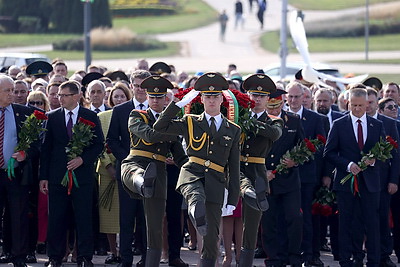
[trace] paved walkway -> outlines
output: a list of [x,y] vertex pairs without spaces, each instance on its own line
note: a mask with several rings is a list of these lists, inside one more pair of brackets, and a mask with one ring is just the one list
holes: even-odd
[[[164,41],[178,41],[182,43],[182,50],[180,54],[175,56],[154,58],[149,59],[150,64],[160,60],[176,66],[177,70],[185,70],[191,72],[211,70],[225,72],[229,63],[236,63],[241,73],[250,73],[271,63],[280,63],[278,52],[273,53],[260,49],[258,42],[259,35],[265,31],[280,29],[281,21],[281,0],[268,0],[268,8],[265,14],[265,27],[262,31],[256,16],[256,7],[250,12],[247,0],[242,0],[244,8],[245,19],[244,28],[234,29],[234,6],[235,0],[203,0],[219,12],[226,8],[229,18],[225,42],[219,41],[219,23],[214,23],[205,27],[176,33],[157,35],[156,37]],[[343,73],[353,72],[360,73],[400,73],[400,64],[366,64],[344,63],[333,63]],[[361,60],[365,58],[364,52],[347,53],[315,53],[311,52],[311,58],[313,62],[319,62],[349,60]],[[337,17],[343,15],[349,15],[364,12],[364,8],[353,8],[339,11],[304,11],[307,21],[312,21]],[[100,60],[94,59],[92,63],[106,66],[110,69],[118,69],[129,70],[135,63],[135,58],[130,59]],[[369,59],[400,58],[400,51],[369,52]],[[48,51],[50,47],[46,46],[0,49],[8,52]],[[70,69],[75,70],[84,68],[84,60],[72,60],[67,62]],[[302,61],[300,54],[289,54],[287,61]],[[394,3],[377,4],[383,8],[390,8]],[[289,11],[294,9],[290,6]]]

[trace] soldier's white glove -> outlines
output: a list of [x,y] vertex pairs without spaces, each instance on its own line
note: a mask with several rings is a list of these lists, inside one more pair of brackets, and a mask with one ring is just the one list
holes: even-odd
[[234,210],[236,209],[236,207],[232,205],[226,205],[226,214],[228,215],[232,215]]
[[183,99],[176,103],[175,104],[180,108],[184,107],[186,105],[192,101],[200,92],[201,91],[197,91],[193,89],[189,92],[189,93],[184,96]]

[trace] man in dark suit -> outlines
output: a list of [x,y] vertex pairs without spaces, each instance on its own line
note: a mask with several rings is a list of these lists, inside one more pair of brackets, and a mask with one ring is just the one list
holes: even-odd
[[[270,193],[268,197],[270,208],[264,212],[261,220],[262,232],[262,239],[263,247],[269,258],[265,261],[266,266],[280,266],[285,265],[287,260],[291,266],[301,266],[302,261],[300,249],[302,236],[301,194],[300,191],[300,180],[299,169],[294,161],[290,159],[284,159],[285,164],[288,168],[288,173],[274,174],[273,172],[285,153],[304,139],[304,131],[299,117],[291,112],[287,112],[282,109],[284,102],[281,95],[287,92],[277,88],[277,92],[270,95],[270,99],[267,104],[267,108],[268,114],[282,118],[284,125],[282,132],[282,136],[273,144],[270,152],[266,157],[267,178],[270,180]],[[284,221],[287,226],[287,234],[284,232],[284,237],[279,235],[277,222],[282,210]],[[287,239],[288,248],[283,248],[281,240]],[[288,253],[288,259],[281,257],[286,250]]]
[[[303,218],[303,238],[302,242],[303,260],[306,266],[323,266],[322,262],[319,258],[319,245],[314,251],[317,251],[317,255],[313,255],[313,235],[313,226],[311,210],[315,192],[320,184],[320,178],[317,174],[317,160],[311,160],[299,167],[301,182],[301,191]],[[320,115],[312,111],[307,109],[302,106],[305,88],[300,82],[292,82],[286,86],[289,111],[298,114],[301,120],[306,139],[316,139],[317,135],[326,136],[326,133],[324,127],[324,121]],[[316,158],[322,155],[322,151],[318,151]]]
[[[129,155],[130,141],[128,126],[129,115],[133,109],[142,110],[146,110],[148,106],[146,98],[146,90],[139,86],[145,78],[151,76],[150,72],[143,70],[137,70],[131,74],[131,86],[134,96],[132,100],[114,107],[109,130],[107,137],[107,143],[113,154],[116,158],[116,169],[118,186],[120,209],[120,254],[122,262],[120,264],[121,267],[131,267],[133,260],[132,243],[136,216],[136,225],[141,219],[141,230],[142,236],[145,240],[146,234],[142,201],[135,199],[131,199],[129,195],[123,188],[121,181],[121,162]],[[142,251],[142,260],[138,262],[138,266],[144,266],[145,251]],[[146,250],[146,245],[143,243],[143,249]]]
[[[92,206],[94,182],[93,172],[94,164],[103,149],[104,139],[99,120],[95,113],[78,105],[81,96],[80,85],[74,81],[67,81],[60,85],[58,95],[60,99],[61,108],[55,110],[48,113],[48,118],[42,149],[40,165],[40,191],[49,195],[49,220],[47,240],[48,244],[48,254],[51,267],[61,266],[61,262],[66,250],[66,239],[68,211],[68,202],[72,202],[74,213],[77,235],[77,253],[78,266],[93,266],[92,260],[93,250],[92,221]],[[70,160],[67,157],[66,148],[73,136],[72,127],[78,122],[80,117],[96,124],[93,129],[94,135],[89,146],[84,148],[82,154]],[[74,171],[77,183],[73,185],[69,195],[68,188],[62,185],[61,182],[67,170]]]
[[[141,84],[141,87],[146,88],[148,97],[149,109],[145,111],[133,110],[130,115],[128,127],[130,132],[131,140],[131,146],[130,155],[122,162],[121,171],[121,178],[126,190],[132,197],[143,198],[143,202],[147,228],[147,245],[146,266],[158,266],[161,259],[163,219],[165,213],[165,209],[167,194],[167,189],[166,158],[168,153],[172,153],[174,160],[178,166],[182,166],[187,161],[187,157],[177,136],[173,136],[156,132],[152,127],[162,111],[164,107],[167,88],[172,88],[173,86],[169,81],[162,77],[155,75],[145,79]],[[169,261],[170,266],[186,267],[189,266],[180,259],[174,258]]]
[[[222,90],[228,89],[228,84],[224,77],[216,73],[209,72],[203,75],[197,80],[192,91],[182,101],[170,103],[159,119],[154,125],[154,129],[160,132],[175,135],[183,135],[187,145],[187,154],[190,160],[182,167],[178,181],[177,187],[187,202],[189,214],[200,235],[204,236],[204,242],[200,266],[211,267],[215,265],[218,255],[219,226],[221,217],[225,186],[228,188],[227,207],[228,213],[233,211],[238,201],[239,193],[239,161],[240,152],[239,147],[240,127],[231,122],[220,113],[220,107],[223,101]],[[184,105],[191,101],[199,92],[203,92],[201,98],[205,111],[200,115],[186,115],[181,119],[175,120],[176,115]],[[227,178],[225,172],[230,173]]]
[[[13,99],[14,81],[9,77],[4,75],[0,75],[0,205],[2,208],[7,200],[10,216],[11,240],[11,247],[12,261],[14,266],[21,267],[26,266],[25,261],[29,249],[28,240],[28,231],[29,227],[28,218],[28,201],[29,185],[33,182],[30,158],[35,157],[38,153],[38,143],[33,143],[29,149],[23,153],[15,152],[14,150],[19,140],[19,134],[23,122],[32,112],[31,108],[13,103]],[[15,170],[15,177],[9,180],[6,170],[8,162],[11,157],[15,159],[17,163]]]
[[[393,237],[393,249],[398,259],[398,262],[400,262],[400,211],[398,208],[400,204],[400,192],[398,191],[392,195],[391,200],[391,207],[393,223],[393,231],[392,229]],[[397,129],[400,134],[400,123],[397,119],[398,114],[397,110],[398,108],[397,103],[394,99],[390,98],[384,98],[378,101],[379,107],[379,114],[384,115],[396,120]]]
[[[365,227],[367,242],[366,240],[367,257],[368,261],[366,266],[378,266],[380,262],[379,215],[379,205],[381,186],[379,164],[375,159],[369,159],[365,161],[367,169],[363,172],[358,164],[361,159],[361,151],[368,153],[375,144],[380,141],[380,138],[385,136],[383,125],[381,121],[372,118],[366,115],[367,99],[367,93],[365,89],[355,87],[349,91],[349,107],[350,113],[335,121],[330,131],[324,153],[324,157],[336,167],[335,179],[333,188],[336,192],[339,214],[339,254],[341,266],[352,266],[353,262],[351,256],[353,252],[352,239],[353,235],[352,230],[355,214],[360,211],[364,225],[357,225],[356,227],[361,228]],[[350,173],[354,175],[354,179],[350,179],[343,184],[340,180]]]
[[[380,169],[381,188],[380,197],[379,220],[380,218],[380,250],[381,258],[380,267],[394,267],[397,265],[391,261],[390,256],[393,250],[392,246],[391,233],[389,226],[389,216],[391,197],[396,191],[397,193],[399,173],[399,154],[397,148],[392,151],[392,158],[383,163]],[[397,128],[396,121],[390,118],[378,113],[378,98],[377,91],[371,88],[367,88],[368,100],[368,104],[366,109],[366,113],[373,118],[380,120],[383,124],[386,134],[392,137],[395,141],[399,142],[399,136]],[[355,228],[354,240],[355,248],[354,256],[361,266],[362,261],[364,257],[364,253],[362,249],[364,237],[364,233],[363,228]],[[358,216],[359,222],[362,226],[363,222],[361,216]]]
[[91,110],[97,113],[104,111],[111,109],[110,108],[104,104],[104,100],[106,92],[105,93],[106,88],[105,84],[101,81],[97,80],[93,80],[88,84],[86,92],[90,102],[90,110]]
[[[327,244],[326,236],[327,230],[327,225],[329,222],[330,228],[330,241],[332,253],[335,260],[338,260],[338,216],[334,214],[327,218],[323,218],[319,215],[313,215],[314,218],[318,216],[320,220],[320,237],[318,242],[318,238],[314,236],[313,249],[313,254],[320,253],[314,250],[321,248],[321,250],[330,250]],[[320,88],[315,92],[314,99],[314,106],[316,110],[319,114],[326,115],[326,119],[328,120],[328,124],[325,127],[326,132],[328,133],[333,124],[333,121],[343,116],[344,114],[340,112],[333,110],[333,93],[330,89],[324,88]],[[332,188],[333,174],[334,167],[330,163],[323,159],[321,159],[320,169],[321,185],[330,189]],[[314,231],[316,231],[316,227],[314,227]],[[315,223],[316,220],[312,219]],[[314,244],[316,242],[318,244]]]
[[273,143],[281,136],[283,123],[279,118],[274,117],[271,119],[268,115],[265,109],[270,93],[276,92],[276,87],[274,83],[267,75],[261,74],[253,74],[246,79],[243,84],[243,89],[247,91],[251,100],[255,101],[255,105],[251,112],[252,117],[257,119],[256,123],[260,126],[257,136],[253,133],[248,133],[248,137],[242,145],[241,156],[241,175],[240,184],[241,194],[244,200],[243,205],[242,218],[244,223],[243,242],[243,246],[240,253],[239,267],[243,267],[252,266],[255,250],[258,228],[262,214],[268,207],[268,203],[266,195],[269,187],[266,178],[265,158]]

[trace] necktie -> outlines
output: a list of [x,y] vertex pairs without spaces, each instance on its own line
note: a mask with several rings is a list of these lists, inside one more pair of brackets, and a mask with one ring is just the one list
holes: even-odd
[[142,110],[143,110],[144,106],[144,104],[142,103],[139,104],[139,109]]
[[215,118],[213,117],[211,117],[210,120],[210,124],[211,136],[214,137],[217,131],[215,122]]
[[258,119],[258,117],[256,113],[254,113],[253,118]]
[[0,168],[4,168],[3,167],[5,163],[3,152],[4,134],[5,116],[5,108],[3,107],[4,108],[0,108],[1,113],[0,118]]
[[156,113],[158,114],[155,114],[155,117],[157,121],[158,119],[160,115],[161,114]]
[[97,113],[99,113],[101,110],[98,108],[96,108],[95,111]]
[[67,123],[67,133],[69,137],[70,140],[72,137],[73,119],[72,121],[72,118],[73,112],[71,111],[68,112],[69,118],[69,119]]
[[363,131],[362,127],[361,120],[358,119],[357,122],[358,122],[357,137],[358,141],[358,145],[361,151],[363,149],[364,145],[363,135]]

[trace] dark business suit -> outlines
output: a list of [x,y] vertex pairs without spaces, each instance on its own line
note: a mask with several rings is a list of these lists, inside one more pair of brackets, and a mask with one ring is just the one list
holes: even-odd
[[[399,173],[400,169],[399,160],[399,153],[397,149],[393,149],[392,152],[392,158],[382,163],[380,169],[381,190],[380,195],[380,206],[379,210],[380,228],[380,243],[381,261],[388,259],[392,252],[392,245],[391,234],[389,226],[389,215],[391,196],[388,191],[388,183],[398,184]],[[377,119],[383,123],[385,133],[398,142],[399,140],[399,136],[397,128],[396,121],[390,118],[380,114],[377,114]],[[354,242],[355,247],[354,250],[355,257],[361,262],[364,257],[364,253],[362,249],[364,234],[363,228],[355,227]],[[358,216],[358,223],[362,225],[363,223],[361,216]]]
[[[392,196],[391,203],[391,207],[393,222],[393,250],[394,250],[397,257],[400,258],[400,209],[398,208],[400,205],[400,192],[398,191],[393,195]],[[397,119],[396,123],[397,129],[400,134],[400,123]]]
[[[7,173],[4,168],[7,166],[0,166],[0,205],[3,206],[6,202],[9,208],[11,236],[11,253],[14,257],[13,262],[17,262],[21,263],[25,261],[26,256],[28,252],[28,232],[29,228],[28,215],[28,207],[29,187],[33,182],[31,158],[35,158],[38,154],[39,150],[39,141],[33,143],[26,153],[26,159],[23,161],[18,163],[18,167],[15,168],[15,177],[11,180],[7,177]],[[17,136],[19,134],[24,121],[33,111],[33,110],[28,107],[17,104],[12,104],[8,107],[11,107],[14,115]],[[11,141],[4,139],[4,143]],[[10,159],[4,159],[6,163]],[[8,130],[5,126],[4,131]]]
[[123,188],[121,181],[121,162],[129,155],[130,143],[130,138],[128,128],[128,122],[130,113],[135,108],[132,100],[114,107],[107,138],[107,143],[113,154],[116,158],[116,170],[118,186],[120,209],[120,253],[123,264],[132,264],[133,258],[132,246],[135,221],[136,216],[136,225],[140,219],[141,229],[141,235],[143,238],[143,245],[142,258],[145,259],[146,241],[146,235],[145,222],[142,201],[138,199],[132,199],[129,195]]
[[[320,184],[320,178],[318,174],[317,163],[321,162],[322,151],[317,151],[315,157],[316,159],[309,161],[299,167],[299,171],[301,180],[301,191],[303,218],[303,237],[302,241],[303,259],[305,261],[311,260],[313,256],[313,223],[312,218],[311,209],[315,191]],[[303,107],[301,119],[302,124],[306,138],[311,139],[316,139],[318,134],[319,135],[326,137],[326,132],[324,127],[326,121],[326,117],[310,110]],[[319,246],[316,251],[319,252]],[[314,255],[317,257],[320,255]],[[318,240],[319,236],[317,236]]]
[[[329,134],[326,146],[324,152],[324,157],[336,167],[336,171],[333,189],[336,191],[339,211],[339,254],[341,266],[352,266],[351,256],[353,251],[352,242],[352,226],[355,216],[356,210],[361,210],[362,217],[365,224],[367,239],[366,247],[368,251],[368,259],[367,266],[378,266],[380,260],[379,241],[379,203],[381,186],[381,182],[379,178],[380,172],[379,168],[380,162],[376,162],[374,166],[370,166],[363,172],[358,174],[359,188],[360,195],[354,194],[351,190],[351,179],[342,185],[339,181],[349,173],[347,169],[350,162],[358,163],[361,159],[361,152],[357,142],[357,138],[354,133],[352,121],[350,113],[335,121]],[[366,116],[367,124],[367,138],[363,148],[363,152],[368,153],[373,146],[385,135],[382,122]],[[361,225],[360,228],[365,227]]]
[[[300,180],[298,167],[289,168],[287,173],[277,174],[275,179],[270,182],[270,193],[268,197],[270,208],[264,212],[261,220],[263,248],[268,256],[267,265],[278,265],[282,264],[287,260],[280,257],[280,254],[285,252],[287,248],[282,248],[281,240],[288,240],[289,264],[301,264],[301,258],[300,249],[302,234],[302,216],[300,211],[301,207]],[[300,120],[297,115],[281,110],[281,117],[285,123],[282,129],[282,135],[277,141],[273,143],[271,150],[266,157],[266,164],[267,170],[274,170],[279,163],[282,156],[300,142],[304,137],[304,131]],[[286,235],[279,232],[279,226],[286,223],[287,227],[287,239],[282,237]],[[284,221],[279,221],[279,225],[277,225],[278,218],[281,210],[284,214]]]
[[83,107],[79,107],[76,123],[81,118],[88,120],[96,124],[93,130],[95,135],[92,140],[90,145],[84,148],[82,155],[83,164],[74,170],[79,188],[74,185],[70,195],[67,194],[67,187],[60,184],[67,170],[67,164],[68,160],[65,148],[70,140],[68,136],[65,117],[65,111],[62,107],[48,113],[48,120],[45,127],[47,130],[45,133],[42,148],[40,167],[40,180],[48,180],[49,194],[49,220],[47,241],[48,243],[48,254],[49,258],[60,262],[65,253],[67,224],[66,222],[70,215],[67,208],[69,201],[72,201],[74,215],[77,234],[78,259],[82,259],[91,260],[93,252],[92,219],[92,209],[94,174],[94,164],[102,151],[104,146],[104,139],[99,119],[95,113]]

